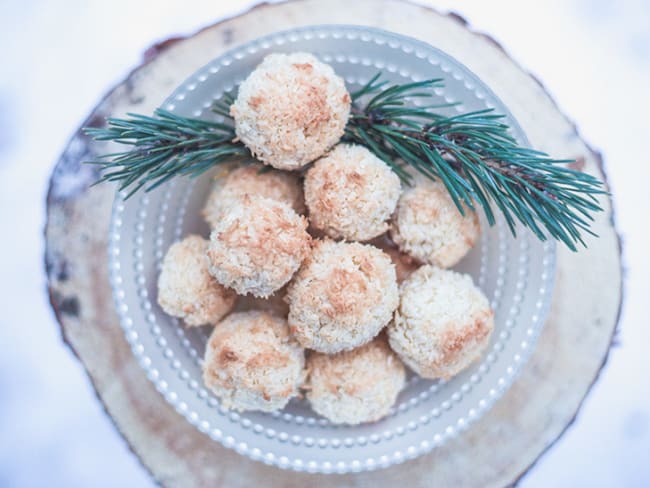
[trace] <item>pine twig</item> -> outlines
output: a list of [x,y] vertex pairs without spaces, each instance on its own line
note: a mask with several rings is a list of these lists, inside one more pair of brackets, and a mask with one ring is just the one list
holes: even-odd
[[128,119],[112,118],[107,119],[107,128],[85,128],[84,132],[99,141],[111,141],[131,146],[130,150],[100,156],[97,160],[87,162],[99,165],[102,173],[101,179],[95,184],[107,181],[119,182],[119,190],[129,189],[127,198],[143,187],[149,191],[163,184],[175,176],[182,175],[197,177],[216,165],[239,159],[250,159],[251,155],[247,148],[236,140],[236,135],[228,111],[232,98],[225,98],[213,107],[214,112],[225,118],[226,122],[222,123],[184,117],[162,109],[157,109],[152,117],[136,114],[128,114]]
[[[578,243],[584,244],[583,233],[593,234],[590,228],[594,213],[602,210],[596,197],[605,193],[601,182],[592,176],[569,168],[569,160],[555,160],[541,152],[519,146],[511,135],[502,115],[486,109],[447,117],[439,111],[450,104],[433,104],[414,106],[411,102],[416,99],[434,102],[434,88],[443,87],[441,79],[390,86],[377,75],[352,95],[353,105],[343,140],[363,145],[388,164],[406,184],[412,184],[414,172],[432,180],[441,180],[460,212],[465,213],[464,204],[473,211],[481,207],[490,225],[495,223],[495,212],[500,210],[514,235],[517,222],[530,229],[543,241],[549,235],[575,250]],[[84,131],[97,140],[118,142],[130,146],[129,150],[101,156],[90,164],[98,164],[102,172],[101,181],[118,181],[120,190],[129,189],[128,197],[143,187],[148,191],[179,175],[198,176],[214,166],[238,159],[252,159],[249,150],[237,140],[229,110],[233,98],[227,95],[212,108],[225,121],[215,122],[185,117],[160,109],[151,116],[128,114],[129,119],[109,118],[105,128],[88,128]]]
[[432,110],[443,105],[420,107],[407,104],[408,100],[432,98],[434,88],[442,86],[442,80],[438,79],[388,87],[377,75],[360,90],[352,94],[353,110],[344,138],[348,141],[365,145],[395,170],[405,183],[410,184],[413,178],[410,168],[427,178],[442,181],[460,212],[464,213],[463,203],[474,211],[478,205],[482,208],[490,225],[495,223],[495,206],[502,214],[514,235],[517,221],[530,229],[542,240],[546,240],[548,234],[575,250],[578,243],[585,245],[582,233],[594,234],[589,228],[593,212],[601,211],[596,196],[604,193],[601,182],[592,176],[569,168],[570,160],[555,160],[541,152],[519,146],[511,135],[502,115],[495,114],[492,109],[446,116]]

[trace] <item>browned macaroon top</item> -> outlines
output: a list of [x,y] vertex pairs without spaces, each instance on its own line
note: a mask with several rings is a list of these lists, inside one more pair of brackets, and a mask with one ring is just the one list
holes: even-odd
[[282,408],[291,397],[296,396],[305,376],[304,365],[304,351],[290,335],[286,320],[269,313],[261,311],[232,313],[216,326],[211,335],[207,345],[203,369],[204,382],[228,407],[240,410],[271,410]]
[[230,204],[223,213],[222,217],[211,233],[208,253],[210,273],[223,285],[233,289],[242,295],[249,293],[259,297],[268,297],[287,283],[298,269],[310,250],[311,238],[307,232],[307,220],[297,214],[286,204],[268,198],[245,195]]
[[293,170],[298,169],[321,156],[341,138],[349,115],[351,99],[343,81],[330,67],[308,53],[293,53],[289,54],[269,54],[240,86],[237,98],[231,109],[237,135],[259,160],[278,169]]
[[400,180],[389,166],[363,146],[347,144],[338,144],[334,149],[314,163],[305,176],[304,190],[306,203],[309,210],[309,218],[312,226],[333,238],[343,238],[348,240],[365,241],[384,233],[388,228],[388,222],[395,209],[401,190]]
[[312,252],[288,288],[287,299],[290,306],[288,321],[292,332],[303,346],[322,352],[331,353],[354,348],[371,340],[390,320],[398,302],[397,286],[394,266],[387,255],[373,246],[356,243],[326,241],[315,241]]

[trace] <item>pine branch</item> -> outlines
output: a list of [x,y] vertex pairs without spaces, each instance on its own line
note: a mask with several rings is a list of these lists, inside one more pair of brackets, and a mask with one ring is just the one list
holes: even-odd
[[564,243],[574,251],[578,242],[584,245],[582,233],[594,234],[589,229],[593,213],[601,210],[595,195],[606,193],[601,188],[601,182],[590,175],[570,169],[567,165],[572,160],[556,160],[539,151],[520,147],[512,137],[502,115],[495,114],[492,110],[483,110],[446,117],[432,111],[442,105],[419,107],[407,104],[411,100],[433,98],[433,88],[442,86],[441,79],[387,87],[376,75],[367,85],[353,94],[353,111],[344,137],[347,141],[363,144],[393,168],[408,185],[414,176],[406,170],[410,167],[427,178],[442,181],[460,212],[464,213],[463,203],[473,210],[480,206],[491,226],[495,221],[495,206],[503,215],[514,235],[517,221],[530,229],[542,240],[546,240],[547,234]]
[[[592,234],[589,228],[593,213],[602,210],[595,196],[604,193],[597,178],[566,167],[570,160],[555,160],[540,152],[518,146],[502,116],[486,110],[448,116],[436,111],[450,104],[412,104],[413,100],[434,101],[433,89],[443,86],[440,79],[390,86],[377,75],[368,84],[352,94],[353,106],[343,140],[364,145],[388,164],[407,185],[413,183],[413,170],[427,178],[442,181],[460,212],[465,213],[463,203],[473,211],[481,206],[491,226],[495,221],[495,210],[500,210],[514,235],[517,222],[529,228],[543,241],[550,235],[575,250],[577,242],[584,244],[582,232]],[[128,189],[130,195],[143,188],[148,191],[179,175],[198,176],[214,166],[237,159],[251,159],[251,153],[236,137],[229,111],[233,98],[228,94],[212,108],[225,122],[215,122],[183,117],[158,108],[152,117],[129,113],[127,119],[109,118],[105,128],[86,128],[85,132],[98,140],[116,142],[131,146],[130,150],[102,156],[89,163],[99,165],[102,173],[101,181],[118,181],[120,190]]]
[[120,183],[119,190],[128,189],[127,199],[144,186],[148,192],[178,175],[187,175],[197,177],[216,165],[239,159],[251,159],[250,153],[244,145],[236,141],[236,135],[228,111],[232,98],[225,98],[213,107],[213,111],[226,119],[225,123],[213,122],[184,117],[158,108],[152,117],[136,114],[128,114],[129,119],[109,118],[107,122],[108,128],[85,128],[84,132],[99,141],[111,141],[132,146],[130,150],[100,156],[97,160],[87,162],[101,166],[102,178],[95,184],[107,181],[115,181]]

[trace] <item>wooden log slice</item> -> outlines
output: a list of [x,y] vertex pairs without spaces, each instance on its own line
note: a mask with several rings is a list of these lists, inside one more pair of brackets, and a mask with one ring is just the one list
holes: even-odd
[[[515,384],[482,419],[467,431],[430,454],[389,469],[355,475],[313,475],[284,471],[245,458],[205,437],[176,413],[155,390],[133,357],[118,322],[109,286],[106,254],[108,226],[115,188],[105,185],[89,188],[97,176],[92,168],[80,163],[97,149],[81,132],[75,133],[53,172],[47,199],[46,266],[51,301],[65,340],[84,366],[106,411],[140,460],[158,482],[166,486],[288,487],[321,486],[423,487],[438,486],[501,486],[515,483],[569,426],[605,362],[616,327],[621,300],[621,269],[620,242],[615,229],[610,200],[602,199],[606,211],[598,215],[593,228],[600,237],[589,241],[589,249],[573,253],[560,246],[552,311],[534,352]],[[457,58],[487,83],[511,110],[534,146],[558,157],[577,157],[584,162],[584,170],[605,179],[602,158],[579,137],[575,126],[561,112],[540,84],[507,56],[504,50],[491,38],[471,31],[461,18],[398,0],[304,0],[274,5],[262,4],[239,16],[216,23],[187,38],[169,40],[146,51],[143,64],[106,95],[82,126],[95,125],[106,116],[131,112],[150,113],[191,73],[230,47],[275,31],[309,24],[352,23],[375,26],[421,39]],[[604,283],[608,286],[583,286],[586,275],[591,283]]]

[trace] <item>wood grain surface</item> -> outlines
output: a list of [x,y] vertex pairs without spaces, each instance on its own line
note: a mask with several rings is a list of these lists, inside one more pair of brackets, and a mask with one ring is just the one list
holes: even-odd
[[[366,487],[501,486],[514,484],[572,423],[584,398],[604,365],[616,326],[621,302],[621,271],[620,242],[615,229],[610,201],[602,200],[606,211],[598,216],[594,227],[600,238],[589,240],[589,249],[574,253],[560,247],[555,291],[550,316],[532,356],[511,390],[471,429],[430,454],[386,470],[355,475],[311,475],[283,471],[244,458],[214,442],[186,422],[158,394],[132,356],[115,314],[108,278],[106,250],[109,218],[115,188],[105,185],[89,188],[98,175],[80,162],[100,149],[79,132],[72,139],[53,171],[47,201],[46,252],[45,261],[51,303],[60,324],[64,340],[75,353],[91,379],[100,401],[138,458],[160,484],[171,487],[334,486]],[[564,116],[540,84],[512,60],[496,42],[484,34],[472,32],[458,15],[445,15],[399,0],[304,0],[272,5],[262,4],[245,13],[215,24],[189,37],[171,39],[147,50],[142,64],[105,96],[82,126],[97,125],[108,115],[123,115],[128,111],[150,113],[191,73],[228,48],[274,31],[302,25],[333,23],[351,23],[375,26],[421,39],[457,58],[487,83],[511,110],[535,147],[559,157],[577,157],[584,161],[584,170],[605,178],[602,158],[581,139],[573,123]],[[585,286],[586,276],[590,283],[608,283],[607,287]]]

